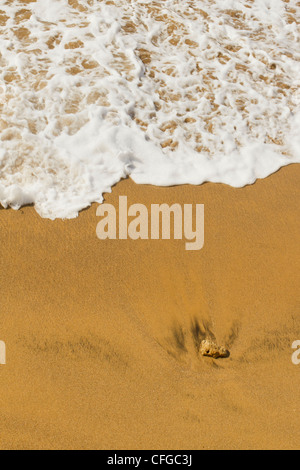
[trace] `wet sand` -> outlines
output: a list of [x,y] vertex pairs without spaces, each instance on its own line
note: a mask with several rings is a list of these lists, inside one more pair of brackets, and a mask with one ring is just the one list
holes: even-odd
[[[0,367],[0,449],[214,449],[269,448],[294,449],[299,447],[299,367],[292,364],[292,343],[300,338],[299,313],[300,250],[299,189],[300,165],[292,165],[253,185],[242,189],[213,184],[164,188],[135,185],[131,180],[121,181],[105,199],[117,207],[119,195],[127,195],[129,203],[153,204],[158,203],[205,203],[205,247],[200,252],[186,252],[183,241],[99,241],[96,236],[96,205],[81,213],[78,219],[66,221],[41,219],[32,207],[0,211],[1,256],[0,267],[1,296],[0,337],[7,345],[7,365]],[[198,357],[196,342],[209,333],[230,349],[231,358],[220,360]]]

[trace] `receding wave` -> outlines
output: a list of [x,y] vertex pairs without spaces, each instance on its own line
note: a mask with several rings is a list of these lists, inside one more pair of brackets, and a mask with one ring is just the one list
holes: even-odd
[[282,166],[300,161],[300,93],[299,30],[300,4],[295,0],[160,0],[156,1],[140,0],[2,0],[0,9],[0,200],[2,205],[16,208],[32,202],[43,217],[75,217],[79,210],[96,201],[101,202],[103,194],[122,178],[130,175],[135,182],[159,185],[200,184],[205,181],[222,182],[235,187],[241,187],[269,175]]

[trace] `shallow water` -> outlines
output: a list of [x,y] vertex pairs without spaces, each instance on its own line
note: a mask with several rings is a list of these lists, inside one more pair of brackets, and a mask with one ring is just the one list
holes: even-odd
[[240,187],[265,177],[287,164],[300,161],[299,25],[300,19],[300,3],[295,0],[207,0],[199,1],[179,0],[165,1],[27,0],[2,2],[0,9],[0,200],[3,206],[19,207],[32,201],[43,218],[74,217],[93,201],[102,201],[102,195],[123,177],[130,175],[135,182],[162,185],[185,184],[200,184],[205,181],[220,182]]

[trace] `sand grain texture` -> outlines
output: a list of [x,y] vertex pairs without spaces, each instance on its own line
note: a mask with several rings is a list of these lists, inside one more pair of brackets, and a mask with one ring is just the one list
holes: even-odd
[[[300,338],[299,313],[299,229],[299,165],[293,165],[266,179],[243,189],[211,184],[195,187],[156,188],[136,185],[129,180],[119,183],[105,201],[117,205],[119,195],[127,195],[130,203],[205,203],[206,237],[205,248],[198,252],[186,252],[182,241],[99,241],[96,236],[96,205],[80,214],[77,220],[52,222],[40,218],[31,206],[18,211],[0,210],[1,255],[0,260],[1,301],[0,338],[7,344],[7,366],[0,366],[0,449],[142,449],[295,448],[299,447],[299,367],[292,365],[292,342]],[[216,361],[198,356],[199,345],[208,334],[231,351],[230,358]]]

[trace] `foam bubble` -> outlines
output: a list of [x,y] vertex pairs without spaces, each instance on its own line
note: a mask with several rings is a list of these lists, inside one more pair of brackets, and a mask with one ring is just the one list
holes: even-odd
[[299,3],[295,0],[205,0],[201,2],[189,0],[155,1],[129,0],[59,0],[15,1],[5,0],[0,9],[0,201],[3,206],[16,208],[32,202],[41,216],[51,218],[71,218],[94,201],[102,202],[102,195],[121,179],[129,175],[135,182],[157,185],[200,184],[205,181],[220,182],[236,187],[254,183],[257,178],[264,178],[285,165],[300,162],[299,124],[300,120]]

